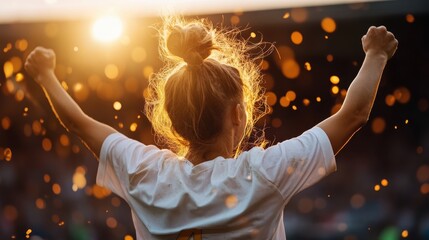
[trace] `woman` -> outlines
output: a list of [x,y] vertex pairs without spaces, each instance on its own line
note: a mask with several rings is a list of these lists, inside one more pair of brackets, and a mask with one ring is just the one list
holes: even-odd
[[248,138],[253,128],[253,123],[264,113],[262,92],[259,88],[260,75],[257,66],[245,56],[246,44],[232,39],[206,22],[198,20],[188,22],[177,18],[166,19],[161,30],[161,56],[166,58],[166,66],[150,82],[151,93],[146,104],[146,113],[160,139],[169,145],[169,149],[160,149],[130,139],[110,127],[87,116],[60,85],[54,73],[55,55],[52,50],[38,47],[29,55],[25,64],[26,70],[44,90],[53,110],[64,126],[71,132],[78,135],[99,160],[97,183],[108,188],[121,197],[130,205],[138,239],[243,239],[286,239],[283,223],[283,209],[293,195],[310,186],[336,169],[335,156],[353,135],[358,130],[366,123],[372,107],[383,70],[388,60],[395,53],[398,43],[393,34],[387,31],[384,26],[369,28],[367,34],[362,37],[362,46],[366,55],[360,70],[350,87],[344,103],[339,111],[298,137],[284,141],[268,148],[254,147],[247,151],[242,151],[243,141]]

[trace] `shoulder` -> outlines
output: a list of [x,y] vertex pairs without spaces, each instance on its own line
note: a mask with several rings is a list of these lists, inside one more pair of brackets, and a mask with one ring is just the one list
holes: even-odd
[[162,160],[169,158],[176,157],[176,155],[171,151],[167,149],[161,149],[154,145],[147,145],[141,142],[134,139],[128,137],[121,133],[116,132],[111,134],[104,140],[101,151],[100,158],[100,162],[105,161],[122,162],[121,164],[137,165],[143,162],[145,162],[146,165],[150,163],[160,162]]

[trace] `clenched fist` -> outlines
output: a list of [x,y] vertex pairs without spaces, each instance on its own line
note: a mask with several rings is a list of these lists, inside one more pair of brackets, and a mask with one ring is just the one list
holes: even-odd
[[362,43],[363,49],[366,54],[381,54],[385,56],[389,59],[393,56],[398,46],[398,42],[395,37],[391,32],[387,31],[386,27],[382,26],[377,27],[371,26],[368,30],[366,35],[362,36]]
[[28,56],[24,66],[29,75],[33,77],[35,81],[42,85],[44,80],[50,78],[44,78],[44,77],[54,73],[56,59],[55,61],[55,52],[51,49],[47,49],[39,46],[34,49]]

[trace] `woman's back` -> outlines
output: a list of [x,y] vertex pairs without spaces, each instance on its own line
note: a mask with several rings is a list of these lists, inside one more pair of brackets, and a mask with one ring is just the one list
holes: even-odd
[[254,148],[239,155],[236,159],[219,157],[194,166],[191,162],[178,158],[176,154],[168,150],[160,150],[154,146],[148,146],[118,134],[110,135],[103,144],[97,178],[97,183],[108,188],[126,200],[132,209],[136,230],[141,239],[175,239],[188,234],[200,234],[206,239],[261,239],[261,236],[271,236],[266,239],[286,239],[283,224],[283,208],[292,196],[315,183],[323,177],[335,170],[335,159],[327,137],[321,129],[313,128],[299,137],[280,143],[265,150],[261,148]]

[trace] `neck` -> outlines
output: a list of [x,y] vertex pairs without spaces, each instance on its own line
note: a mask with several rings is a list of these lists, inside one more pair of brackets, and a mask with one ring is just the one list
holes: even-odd
[[213,143],[206,145],[202,145],[191,147],[186,155],[186,159],[190,161],[195,165],[207,161],[211,160],[217,157],[229,158],[233,157],[234,149],[234,145],[231,137],[219,136]]

